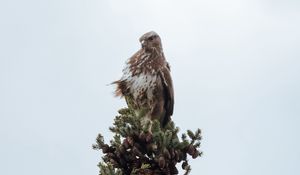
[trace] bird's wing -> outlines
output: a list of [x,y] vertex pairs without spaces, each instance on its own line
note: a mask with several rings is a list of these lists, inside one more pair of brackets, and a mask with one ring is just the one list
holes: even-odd
[[174,101],[174,94],[173,85],[170,73],[169,67],[164,67],[160,72],[160,76],[162,80],[163,87],[164,101],[164,106],[166,113],[164,118],[162,124],[164,127],[170,120],[170,118],[173,113]]

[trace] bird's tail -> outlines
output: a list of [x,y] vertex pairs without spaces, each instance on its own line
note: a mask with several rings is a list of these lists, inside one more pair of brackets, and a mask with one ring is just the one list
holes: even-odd
[[115,91],[114,94],[116,97],[123,97],[125,94],[127,88],[126,87],[126,82],[121,80],[117,80],[119,81],[115,81],[111,83],[111,85],[116,84],[117,86]]

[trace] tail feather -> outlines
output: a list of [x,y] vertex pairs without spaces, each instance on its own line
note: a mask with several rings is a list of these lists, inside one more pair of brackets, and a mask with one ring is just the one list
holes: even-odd
[[121,80],[117,80],[119,81],[115,81],[110,84],[116,84],[117,86],[115,91],[114,94],[116,97],[123,97],[126,93],[127,85],[126,87],[126,82]]

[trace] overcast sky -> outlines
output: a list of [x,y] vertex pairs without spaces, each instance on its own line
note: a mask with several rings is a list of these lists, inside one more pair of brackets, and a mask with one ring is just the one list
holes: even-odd
[[97,175],[99,170],[96,165],[100,160],[100,152],[90,149],[100,131],[107,141],[112,138],[108,128],[112,123],[118,109],[125,106],[124,99],[113,98],[113,86],[106,85],[121,77],[121,71],[127,58],[140,48],[138,39],[143,33],[153,30],[160,34],[166,57],[171,66],[175,90],[175,109],[173,119],[182,130],[201,128],[203,132],[202,149],[204,153],[202,158],[190,161],[192,165],[192,175],[300,175],[300,169],[300,9],[300,1],[295,0],[128,0],[9,0],[0,2],[0,165],[0,175]]

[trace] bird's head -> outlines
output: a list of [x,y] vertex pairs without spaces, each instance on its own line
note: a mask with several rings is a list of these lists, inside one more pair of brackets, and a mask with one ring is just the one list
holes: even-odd
[[161,51],[162,50],[162,46],[160,37],[159,36],[156,32],[152,31],[148,32],[141,36],[139,40],[143,49],[147,50],[158,49]]

